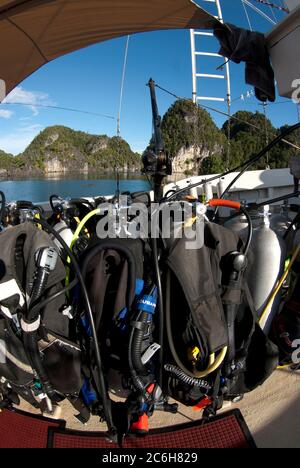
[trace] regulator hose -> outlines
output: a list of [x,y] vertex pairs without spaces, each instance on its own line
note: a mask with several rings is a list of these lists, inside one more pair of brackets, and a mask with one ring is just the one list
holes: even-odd
[[132,332],[133,336],[132,341],[132,348],[131,352],[132,354],[132,362],[134,369],[138,374],[143,376],[147,375],[147,370],[146,370],[141,358],[142,356],[142,346],[144,335],[144,328],[148,321],[148,313],[143,312],[138,322],[140,324],[140,328],[135,328],[133,325]]
[[[144,389],[148,382],[144,385],[142,377],[148,377],[148,371],[142,360],[142,348],[147,324],[149,324],[149,328],[153,322],[153,317],[156,306],[156,300],[157,287],[153,285],[144,291],[137,303],[137,307],[139,311],[136,320],[132,322],[132,326],[129,343],[129,365],[132,376],[133,382],[137,389],[145,391]],[[136,378],[137,374],[139,378],[137,382]],[[149,329],[150,334],[152,330]],[[142,381],[143,385],[140,385]]]
[[101,209],[98,208],[98,209],[92,211],[85,216],[80,223],[77,228],[74,234],[71,244],[71,251],[75,243],[78,239],[83,229],[88,221],[93,217],[101,214]]
[[166,293],[166,324],[168,340],[172,356],[175,361],[177,366],[188,376],[192,378],[202,379],[206,377],[211,374],[219,368],[223,362],[226,356],[229,347],[224,347],[220,352],[216,360],[215,355],[211,354],[209,357],[209,363],[208,368],[204,371],[195,371],[194,373],[187,369],[185,365],[181,361],[180,357],[179,357],[175,347],[172,330],[171,319],[170,289],[171,287],[171,274],[169,270],[167,274]]
[[223,206],[234,209],[241,212],[246,218],[248,223],[248,234],[244,249],[244,255],[247,256],[252,241],[253,235],[253,225],[251,217],[248,211],[242,206],[240,202],[230,201],[232,200],[215,199],[213,199],[209,201],[209,206],[218,208],[221,206]]
[[[133,384],[137,391],[143,394],[146,394],[146,386],[147,384],[143,382],[142,378],[141,378],[136,369],[135,364],[138,368],[140,365],[139,359],[137,355],[138,351],[133,352],[134,328],[133,328],[130,334],[128,349],[128,359],[129,369]],[[137,322],[140,321],[143,312],[139,312],[136,319]],[[133,354],[135,354],[135,356],[133,359]],[[134,365],[134,361],[135,359],[135,363]],[[143,365],[143,369],[144,371],[144,367]],[[136,344],[135,347],[136,349]]]
[[72,251],[58,233],[43,219],[32,219],[32,222],[43,227],[46,231],[54,236],[64,249],[66,253],[69,257],[72,263],[81,287],[91,328],[93,340],[93,345],[95,353],[95,359],[98,371],[99,386],[103,404],[103,410],[105,418],[109,431],[109,436],[114,440],[116,439],[117,431],[113,423],[111,404],[104,377],[101,354],[97,338],[93,313],[90,302],[88,292],[77,261]]
[[159,327],[159,343],[160,347],[159,354],[159,373],[158,371],[159,377],[159,382],[162,388],[163,382],[163,369],[164,347],[164,303],[162,285],[160,268],[158,254],[158,250],[157,239],[153,237],[152,242],[152,248],[153,260],[154,264],[155,278],[157,286],[158,295],[157,300],[158,319]]
[[193,378],[184,373],[181,369],[173,365],[167,364],[164,367],[165,371],[171,374],[183,383],[187,384],[187,385],[203,389],[207,392],[211,391],[213,387],[206,381],[202,379],[200,379],[193,377]]

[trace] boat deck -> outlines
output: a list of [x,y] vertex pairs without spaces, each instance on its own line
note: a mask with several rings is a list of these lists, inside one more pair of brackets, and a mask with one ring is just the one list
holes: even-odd
[[[264,385],[245,397],[243,401],[230,407],[226,403],[224,410],[239,408],[242,412],[256,443],[259,448],[300,448],[300,372],[291,372],[288,370],[278,370]],[[190,420],[196,420],[201,418],[201,413],[196,413],[192,409],[181,406],[179,415],[173,415],[157,412],[150,421],[151,428],[165,427],[187,422]],[[93,417],[86,426],[82,426],[74,417],[74,409],[67,403],[62,404],[62,412],[61,417],[67,421],[67,427],[71,429],[83,431],[105,431],[107,426],[100,424],[98,418]],[[29,412],[33,412],[31,408],[26,404],[22,404],[21,409]]]

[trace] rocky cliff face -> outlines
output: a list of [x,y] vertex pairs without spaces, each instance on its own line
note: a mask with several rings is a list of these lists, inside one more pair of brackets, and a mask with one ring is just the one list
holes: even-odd
[[28,172],[37,171],[49,174],[53,173],[76,172],[101,171],[110,171],[117,167],[122,171],[126,172],[139,170],[141,166],[140,155],[133,152],[127,142],[120,138],[114,137],[91,135],[84,132],[76,131],[66,127],[57,126],[47,128],[38,135],[24,152],[23,154],[18,157],[19,167]]
[[198,174],[201,167],[202,161],[210,155],[209,151],[205,150],[200,151],[199,147],[192,146],[188,148],[181,148],[178,153],[173,160],[173,172],[183,174]]

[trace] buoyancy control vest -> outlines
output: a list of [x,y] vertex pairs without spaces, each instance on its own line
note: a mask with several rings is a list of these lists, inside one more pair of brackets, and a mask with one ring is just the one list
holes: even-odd
[[[28,387],[27,394],[32,404],[32,392],[41,387],[37,370],[30,356],[30,350],[26,349],[25,342],[25,333],[34,333],[38,344],[38,354],[37,359],[41,361],[46,375],[54,390],[63,394],[75,394],[79,392],[82,385],[81,370],[81,352],[79,347],[70,337],[69,325],[70,319],[63,313],[67,306],[65,294],[59,295],[56,299],[52,300],[41,310],[38,322],[26,326],[22,323],[26,315],[35,278],[36,270],[36,254],[44,248],[56,248],[47,234],[30,223],[26,223],[5,230],[0,236],[0,379],[8,382],[16,388],[22,389],[22,397],[24,393],[24,387]],[[49,298],[62,290],[66,274],[64,265],[58,257],[55,268],[50,272],[46,290],[42,292],[41,300]]]
[[[220,364],[219,369],[227,396],[233,397],[248,392],[265,381],[276,368],[278,361],[277,351],[257,325],[257,319],[244,275],[241,276],[241,281],[235,285],[226,279],[232,274],[230,260],[231,254],[241,251],[242,243],[235,233],[214,223],[206,223],[205,227],[203,248],[188,250],[185,237],[174,242],[169,252],[166,263],[168,268],[169,282],[166,292],[166,311],[170,353],[169,358],[171,365],[166,368],[174,372],[169,381],[169,391],[175,398],[188,405],[193,405],[209,390],[213,391],[215,374],[218,367],[201,379],[197,379],[196,375],[202,375],[199,369],[206,369],[210,360],[223,350],[227,350],[226,357]],[[234,306],[234,324],[230,323],[227,308]],[[178,375],[180,380],[174,379]]]

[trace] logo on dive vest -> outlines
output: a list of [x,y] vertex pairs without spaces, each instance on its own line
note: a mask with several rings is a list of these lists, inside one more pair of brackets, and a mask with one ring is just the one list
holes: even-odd
[[150,306],[152,307],[156,307],[156,303],[151,302],[148,300],[141,300],[140,299],[139,304],[144,305]]

